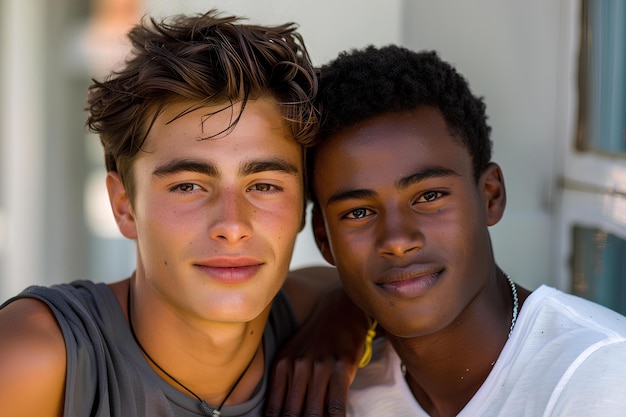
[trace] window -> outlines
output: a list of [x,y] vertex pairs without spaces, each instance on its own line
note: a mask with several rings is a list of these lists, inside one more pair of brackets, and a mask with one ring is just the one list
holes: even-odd
[[574,227],[573,246],[573,282],[572,289],[573,293],[601,304],[626,315],[626,241],[612,234],[599,229],[584,227]]
[[571,105],[570,133],[565,133],[563,176],[560,181],[562,189],[558,245],[561,256],[557,256],[560,286],[565,290],[626,314],[626,2],[622,0],[581,0],[572,27],[570,43],[563,48],[572,51],[562,69],[564,91],[575,91],[578,105]]
[[578,150],[594,150],[602,152],[626,154],[626,2],[622,0],[585,0],[582,4],[582,20],[580,62],[579,68],[580,98],[580,109]]

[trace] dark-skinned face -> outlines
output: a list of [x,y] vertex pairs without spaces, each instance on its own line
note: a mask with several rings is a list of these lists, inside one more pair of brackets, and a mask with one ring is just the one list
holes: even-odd
[[420,108],[411,112],[386,114],[360,123],[325,140],[316,151],[313,184],[323,219],[317,215],[314,227],[318,243],[326,259],[337,266],[346,291],[361,308],[378,320],[387,331],[401,337],[411,337],[435,333],[452,325],[459,316],[478,296],[495,273],[495,269],[488,228],[500,219],[504,206],[504,186],[499,167],[491,163],[476,183],[473,171],[472,159],[466,147],[453,137],[439,111],[431,108]]

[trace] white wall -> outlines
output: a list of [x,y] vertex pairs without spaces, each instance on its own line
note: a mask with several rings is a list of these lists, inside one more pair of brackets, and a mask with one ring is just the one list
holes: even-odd
[[335,57],[340,51],[369,44],[381,45],[400,41],[401,28],[400,24],[402,0],[387,0],[383,2],[376,0],[327,0],[305,1],[283,0],[214,0],[210,2],[199,0],[184,0],[175,2],[170,0],[146,0],[146,12],[153,15],[167,15],[178,12],[205,12],[211,7],[232,14],[248,17],[250,21],[266,24],[280,24],[290,21],[298,23],[308,49],[315,64],[322,64]]
[[[0,36],[2,56],[0,60],[2,64],[0,74],[0,108],[2,112],[0,116],[0,178],[1,183],[0,210],[0,302],[3,294],[13,294],[22,288],[25,283],[38,281],[46,267],[40,263],[42,248],[39,241],[43,219],[43,167],[44,163],[43,146],[45,110],[41,98],[43,84],[40,71],[44,68],[42,44],[39,39],[44,35],[35,29],[43,26],[42,0],[3,0],[0,6]],[[21,22],[28,22],[28,31]]]

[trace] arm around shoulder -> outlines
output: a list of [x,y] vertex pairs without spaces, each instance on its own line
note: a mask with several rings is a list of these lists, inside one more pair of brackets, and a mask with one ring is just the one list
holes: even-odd
[[368,318],[344,293],[335,268],[319,267],[293,271],[285,284],[285,288],[294,307],[300,326],[298,331],[284,347],[275,360],[266,405],[266,417],[272,417],[282,415],[323,415],[331,417],[345,417],[345,404],[348,388],[356,373],[357,366],[362,355],[365,337],[368,327]]
[[44,303],[35,299],[23,298],[10,303],[0,311],[0,416],[25,417],[39,416],[48,417],[59,417],[63,415],[66,363],[66,353],[63,335],[52,312]]

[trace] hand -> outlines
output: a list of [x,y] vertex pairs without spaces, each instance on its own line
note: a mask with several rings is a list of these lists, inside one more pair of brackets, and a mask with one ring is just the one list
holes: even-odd
[[348,389],[354,378],[364,350],[365,337],[368,329],[368,319],[360,309],[353,304],[341,288],[336,288],[320,299],[319,303],[311,315],[292,338],[277,355],[271,374],[265,416],[270,417],[286,416],[331,417],[344,417],[346,410],[346,400]]

